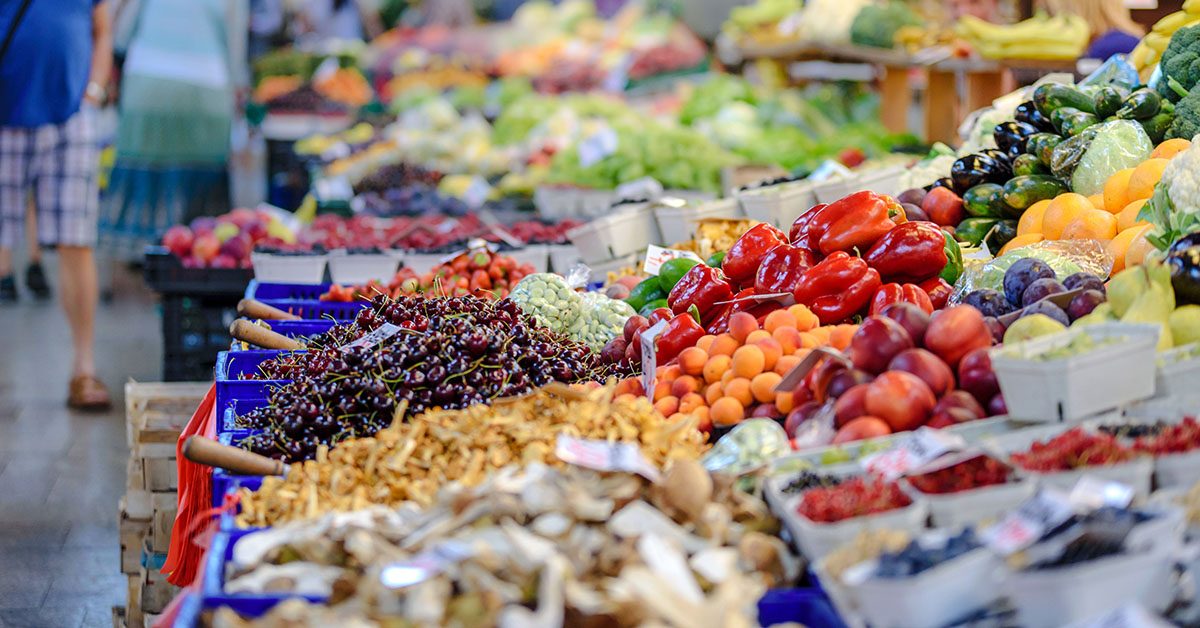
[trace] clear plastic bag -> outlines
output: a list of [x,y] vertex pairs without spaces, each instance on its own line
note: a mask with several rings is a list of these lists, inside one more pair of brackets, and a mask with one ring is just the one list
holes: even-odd
[[757,469],[774,459],[790,453],[791,449],[785,430],[776,421],[766,418],[753,418],[744,421],[715,443],[712,449],[703,455],[700,461],[707,470],[738,475]]
[[566,333],[570,339],[586,344],[595,351],[599,351],[613,338],[622,334],[627,320],[636,314],[632,307],[623,301],[610,298],[598,292],[588,292],[580,295],[580,303],[579,314],[569,325]]
[[1099,240],[1054,240],[1037,242],[1011,251],[987,262],[968,266],[956,284],[952,301],[957,304],[966,293],[982,289],[1002,290],[1004,274],[1013,263],[1022,258],[1033,257],[1045,261],[1056,273],[1060,280],[1078,272],[1087,272],[1102,278],[1107,277],[1113,265],[1113,260]]
[[1109,85],[1123,87],[1133,91],[1141,82],[1137,71],[1127,60],[1125,55],[1118,54],[1111,56],[1097,69],[1078,83],[1078,87],[1098,87]]
[[532,316],[537,324],[559,333],[564,333],[580,314],[582,300],[564,277],[553,273],[535,273],[522,278],[510,293],[509,298],[516,302],[523,312]]
[[1147,159],[1154,148],[1153,144],[1143,128],[1136,122],[1128,120],[1115,120],[1088,127],[1074,137],[1059,144],[1052,153],[1051,168],[1055,176],[1068,182],[1074,192],[1087,196],[1102,192],[1106,181],[1114,173],[1122,169],[1134,167]]

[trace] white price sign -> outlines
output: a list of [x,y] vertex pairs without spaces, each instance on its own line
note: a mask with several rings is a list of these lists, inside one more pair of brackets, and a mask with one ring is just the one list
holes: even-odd
[[979,535],[985,545],[998,554],[1008,556],[1032,545],[1046,533],[1069,519],[1075,513],[1067,496],[1064,492],[1048,487],[1043,489],[1006,516],[1000,521],[982,530]]
[[664,320],[659,322],[642,332],[637,341],[641,342],[641,364],[643,372],[643,384],[647,397],[653,401],[653,393],[657,364],[655,343],[668,322]]
[[690,251],[670,249],[649,244],[645,259],[642,267],[643,271],[651,275],[657,275],[662,264],[672,259],[683,258],[691,259],[701,263],[704,263],[699,256]]
[[861,464],[867,471],[878,474],[889,480],[893,480],[946,454],[966,449],[966,443],[961,437],[936,429],[922,427],[911,433],[894,447],[865,457]]
[[661,477],[658,469],[645,458],[637,442],[612,442],[601,440],[579,438],[559,433],[556,442],[556,456],[567,463],[601,471],[616,471],[637,473],[654,482],[658,482]]
[[619,145],[619,139],[617,133],[610,127],[607,126],[580,141],[577,149],[580,167],[586,168],[598,162],[615,153]]
[[373,347],[384,340],[393,336],[401,330],[399,326],[389,323],[383,323],[381,326],[359,338],[342,346],[341,349],[345,350],[352,347],[362,347],[369,349]]

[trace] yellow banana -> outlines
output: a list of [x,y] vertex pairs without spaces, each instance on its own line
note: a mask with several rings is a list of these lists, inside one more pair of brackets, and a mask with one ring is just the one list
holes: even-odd
[[1186,22],[1194,17],[1183,11],[1179,11],[1168,15],[1161,19],[1153,25],[1152,32],[1169,35],[1174,32]]
[[1157,33],[1152,32],[1147,34],[1143,41],[1146,45],[1152,49],[1160,51],[1165,50],[1170,41],[1170,37]]
[[1146,59],[1149,57],[1151,51],[1148,46],[1146,46],[1144,42],[1139,42],[1131,52],[1129,58],[1130,63],[1136,68],[1140,69],[1147,65]]
[[1182,11],[1192,14],[1200,14],[1200,0],[1185,0],[1182,6]]

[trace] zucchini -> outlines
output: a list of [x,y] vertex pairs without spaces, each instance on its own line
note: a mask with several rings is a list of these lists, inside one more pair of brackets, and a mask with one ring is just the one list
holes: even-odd
[[1174,118],[1170,113],[1161,112],[1151,118],[1138,121],[1154,144],[1160,143],[1171,126]]
[[1027,138],[1027,153],[1036,157],[1047,166],[1049,165],[1049,156],[1052,152],[1054,147],[1063,141],[1062,137],[1053,133],[1039,133]]
[[1161,97],[1153,89],[1143,88],[1132,93],[1126,98],[1123,105],[1115,114],[1119,119],[1146,120],[1152,118],[1159,113],[1161,106]]
[[965,211],[973,217],[1000,217],[1001,203],[1003,203],[1003,187],[995,183],[981,183],[968,189],[962,197]]
[[1055,126],[1063,136],[1070,137],[1076,135],[1082,130],[1099,122],[1096,115],[1070,107],[1063,107],[1053,112],[1050,117]]
[[964,220],[958,224],[955,230],[955,237],[961,242],[965,242],[973,246],[978,246],[997,223],[1001,222],[1001,219],[990,217],[972,217]]
[[1006,183],[1003,190],[1003,198],[1007,205],[1017,210],[1017,217],[1026,209],[1039,201],[1052,198],[1069,190],[1066,185],[1053,176],[1043,175],[1025,175],[1015,177]]
[[1114,115],[1124,104],[1128,91],[1116,86],[1107,85],[1098,88],[1093,94],[1094,111],[1097,118],[1104,119]]
[[1044,115],[1049,116],[1055,111],[1064,107],[1071,107],[1089,113],[1095,113],[1094,102],[1090,96],[1070,86],[1059,83],[1047,83],[1036,87],[1033,98],[1034,104],[1038,111]]
[[1049,174],[1049,169],[1042,163],[1038,157],[1027,153],[1017,156],[1012,163],[1012,169],[1015,176],[1042,174]]
[[1016,237],[1017,222],[1019,221],[1010,219],[997,221],[985,236],[983,242],[993,256],[998,255],[1003,246]]

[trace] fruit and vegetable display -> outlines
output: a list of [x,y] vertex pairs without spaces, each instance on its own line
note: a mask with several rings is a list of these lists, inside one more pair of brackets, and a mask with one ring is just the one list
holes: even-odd
[[898,552],[884,552],[878,558],[878,565],[873,576],[880,578],[892,579],[909,577],[956,558],[981,546],[972,529],[968,528],[950,537],[943,543],[930,544],[934,547],[928,547],[915,540]]
[[831,487],[816,487],[804,492],[796,508],[801,515],[814,522],[825,523],[832,523],[855,517],[877,514],[908,506],[913,502],[900,488],[897,483],[857,477]]
[[1082,55],[1089,41],[1090,32],[1088,22],[1080,16],[1069,14],[1048,15],[1040,13],[1031,18],[1011,25],[994,24],[971,15],[961,16],[955,26],[955,32],[967,41],[981,57],[989,59],[1017,59],[1074,60]]
[[162,244],[187,268],[246,268],[250,266],[250,255],[256,247],[294,243],[297,237],[294,231],[284,221],[286,214],[262,210],[257,211],[244,208],[237,208],[226,214],[216,217],[197,217],[188,225],[176,225],[169,227],[163,235]]
[[550,382],[604,381],[610,375],[621,374],[618,364],[602,364],[598,355],[587,347],[540,326],[511,299],[495,303],[471,297],[394,299],[381,295],[372,299],[372,307],[361,310],[354,324],[365,335],[382,329],[393,332],[372,345],[308,350],[298,354],[286,354],[259,365],[258,378],[290,381],[272,390],[268,406],[238,418],[239,425],[263,431],[246,439],[240,444],[251,451],[291,461],[313,458],[319,446],[334,444],[353,437],[370,436],[391,424],[396,417],[413,416],[432,408],[459,409],[522,393]]
[[1064,471],[1098,465],[1111,465],[1131,461],[1137,454],[1135,450],[1118,442],[1115,437],[1102,433],[1093,433],[1077,426],[1047,441],[1036,441],[1026,450],[1011,454],[1012,461],[1024,469],[1041,473]]
[[508,297],[511,288],[515,286],[527,275],[532,275],[536,271],[530,263],[520,264],[512,257],[494,253],[485,248],[464,252],[420,275],[409,268],[400,268],[387,283],[372,281],[362,285],[348,286],[332,284],[319,300],[347,302],[370,300],[381,294],[397,298],[404,296],[446,297],[471,295],[481,299],[500,300]]
[[907,478],[908,482],[919,491],[929,494],[947,494],[970,490],[981,487],[1002,484],[1013,480],[1011,469],[1001,461],[986,455],[982,455],[941,469],[918,475],[912,475]]

